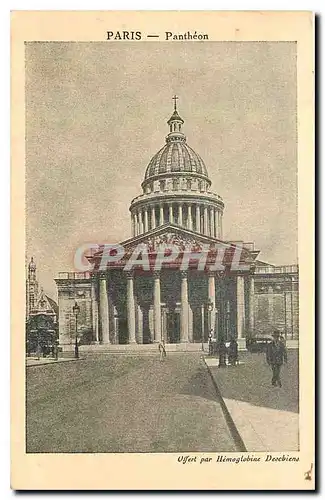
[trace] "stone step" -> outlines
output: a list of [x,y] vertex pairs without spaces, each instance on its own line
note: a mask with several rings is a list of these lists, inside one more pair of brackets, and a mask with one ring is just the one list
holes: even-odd
[[[153,344],[124,344],[126,345],[118,344],[101,344],[83,345],[79,346],[79,352],[81,353],[85,352],[90,353],[109,352],[116,353],[127,353],[131,352],[136,353],[153,353],[158,352],[158,342]],[[197,352],[202,351],[202,343],[181,343],[179,344],[166,344],[165,348],[167,352]],[[74,345],[65,345],[63,351],[66,352],[70,352],[74,351]],[[205,350],[208,350],[208,345],[205,343]]]

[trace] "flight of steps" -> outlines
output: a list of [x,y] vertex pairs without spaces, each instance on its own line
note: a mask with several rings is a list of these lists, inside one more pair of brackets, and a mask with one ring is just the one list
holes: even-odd
[[[154,343],[152,344],[99,344],[83,345],[79,346],[79,353],[101,353],[105,352],[114,353],[140,353],[158,353],[158,343]],[[165,347],[167,352],[197,352],[202,351],[202,343],[180,343],[178,344],[166,344]],[[64,345],[63,348],[63,352],[67,352],[74,351],[74,345]],[[208,344],[204,345],[206,352],[208,349]]]

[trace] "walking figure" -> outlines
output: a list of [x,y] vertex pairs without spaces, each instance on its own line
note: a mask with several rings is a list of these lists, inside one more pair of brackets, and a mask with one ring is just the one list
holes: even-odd
[[238,344],[235,338],[233,337],[232,337],[229,344],[228,351],[228,361],[230,365],[236,366],[238,363]]
[[284,343],[280,339],[280,333],[276,330],[272,335],[274,340],[267,346],[267,350],[266,355],[267,363],[271,366],[272,370],[272,382],[271,380],[272,385],[282,387],[280,376],[281,367],[283,362],[287,362],[287,352]]
[[213,354],[212,350],[213,351],[212,341],[213,335],[213,330],[211,329],[208,335],[208,343],[209,355],[212,355]]
[[159,347],[158,345],[160,356],[160,360],[161,362],[165,360],[163,359],[166,358],[165,340],[161,340],[163,341],[159,342]]

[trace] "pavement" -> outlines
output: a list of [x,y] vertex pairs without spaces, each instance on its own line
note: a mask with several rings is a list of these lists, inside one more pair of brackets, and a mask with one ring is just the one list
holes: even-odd
[[77,453],[148,452],[235,452],[239,450],[231,433],[213,382],[201,353],[169,353],[164,362],[160,362],[158,353],[148,356],[135,355],[125,356],[114,354],[85,357],[77,362],[53,363],[33,369],[28,369],[26,373],[27,389],[26,411],[27,452]]
[[26,365],[27,367],[32,366],[38,366],[52,364],[56,364],[62,362],[74,361],[78,361],[77,359],[69,357],[55,359],[53,358],[47,358],[39,357],[41,358],[35,357],[27,357],[26,360]]
[[223,368],[218,368],[218,362],[216,358],[205,357],[205,361],[216,385],[217,390],[222,400],[222,406],[226,416],[231,420],[241,439],[247,451],[251,452],[264,451],[297,451],[299,447],[299,416],[298,354],[298,350],[290,350],[288,354],[288,363],[283,366],[281,374],[282,388],[274,387],[271,384],[272,371],[266,362],[264,354],[254,354],[246,352],[240,353],[240,366],[230,366]]

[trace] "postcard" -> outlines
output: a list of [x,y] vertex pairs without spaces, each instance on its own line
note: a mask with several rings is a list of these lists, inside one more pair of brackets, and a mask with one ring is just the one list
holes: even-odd
[[309,490],[315,489],[314,270],[314,16],[312,12],[62,11],[13,11],[11,32],[12,138],[12,242],[11,420],[12,488],[16,490]]

